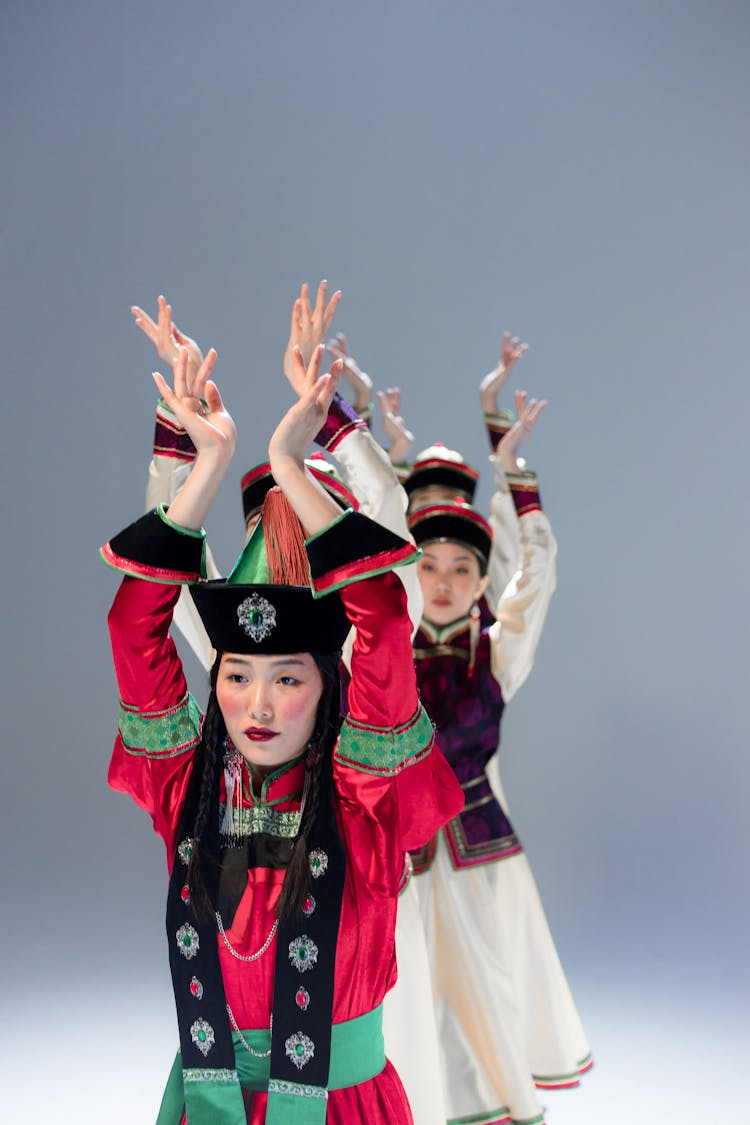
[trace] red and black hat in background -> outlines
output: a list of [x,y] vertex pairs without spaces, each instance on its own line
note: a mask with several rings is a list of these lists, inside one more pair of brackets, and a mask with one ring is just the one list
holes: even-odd
[[459,452],[450,449],[441,443],[436,443],[418,454],[411,471],[404,483],[404,488],[410,497],[419,489],[435,485],[454,490],[465,495],[469,502],[473,501],[480,473],[470,466]]
[[[306,466],[314,477],[343,509],[350,507],[357,511],[360,505],[352,492],[348,489],[332,464],[322,453],[314,453],[304,460]],[[264,462],[249,470],[243,477],[241,483],[243,509],[245,521],[262,507],[266,495],[275,483],[269,463]]]
[[417,545],[421,547],[433,542],[455,541],[467,546],[475,552],[486,565],[490,553],[493,535],[491,525],[476,509],[459,498],[455,500],[431,504],[415,511],[409,516],[408,525]]

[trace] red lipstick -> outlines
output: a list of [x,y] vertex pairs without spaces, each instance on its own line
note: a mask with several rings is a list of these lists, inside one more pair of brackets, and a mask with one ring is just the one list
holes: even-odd
[[250,740],[258,742],[268,741],[277,735],[277,732],[267,728],[248,728],[243,732]]

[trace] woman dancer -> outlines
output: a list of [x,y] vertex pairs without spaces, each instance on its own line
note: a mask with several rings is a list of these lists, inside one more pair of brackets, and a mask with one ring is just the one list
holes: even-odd
[[414,644],[420,693],[436,724],[439,741],[467,797],[463,811],[428,845],[413,856],[430,951],[446,1100],[450,1123],[542,1125],[545,1118],[535,1089],[578,1085],[579,1075],[591,1065],[589,1049],[561,967],[528,863],[508,816],[501,788],[495,797],[485,771],[496,750],[503,708],[527,678],[555,582],[555,541],[532,479],[514,474],[520,443],[531,433],[544,405],[517,395],[518,420],[501,441],[496,456],[505,469],[518,516],[521,551],[519,569],[499,600],[491,626],[482,621],[478,604],[489,582],[487,568],[493,529],[473,507],[460,501],[430,503],[410,515],[410,529],[424,553],[418,565],[425,602],[423,622]]
[[[168,511],[151,512],[105,546],[104,559],[126,575],[109,616],[122,703],[109,781],[145,808],[165,843],[171,871],[167,926],[181,1046],[162,1104],[158,1125],[225,1123],[406,1123],[412,1120],[402,1086],[383,1053],[379,1007],[394,978],[393,931],[404,849],[424,841],[461,807],[462,795],[444,758],[432,747],[432,728],[417,700],[403,590],[389,570],[414,557],[413,546],[353,512],[344,514],[305,472],[303,456],[334,395],[338,369],[318,379],[322,349],[317,350],[307,371],[295,353],[305,393],[280,423],[268,447],[272,470],[297,519],[276,489],[267,497],[261,521],[228,581],[195,584],[192,593],[217,654],[205,721],[186,689],[182,669],[167,631],[181,581],[199,579],[204,538],[201,528],[234,449],[234,426],[209,375],[216,355],[211,352],[187,394],[185,350],[177,358],[174,392],[157,376],[158,387],[198,450],[192,473]],[[339,731],[338,651],[351,623],[356,627],[348,717]],[[310,536],[303,551],[299,523]]]
[[[424,933],[408,853],[397,913],[396,940],[398,980],[384,1002],[383,1026],[386,1051],[405,1086],[416,1125],[439,1125],[444,1119],[439,1054]],[[370,402],[371,383],[358,367],[353,372],[345,363],[342,373],[354,398],[354,409],[336,392],[316,442],[338,461],[343,473],[344,483],[335,474],[333,465],[320,452],[305,460],[308,469],[339,503],[354,507],[403,538],[409,538],[406,521],[406,495],[397,480],[387,456],[372,436],[357,410]],[[153,457],[148,472],[147,507],[171,503],[186,480],[197,452],[178,420],[162,399],[157,408]],[[306,283],[292,306],[290,333],[283,360],[284,373],[296,392],[300,393],[293,350],[298,347],[306,364],[324,338],[338,303],[339,292],[327,300],[327,282],[321,281],[313,306]],[[188,349],[188,382],[190,386],[204,360],[199,346],[174,325],[171,306],[160,295],[156,322],[138,306],[132,307],[136,325],[154,343],[161,358],[170,361],[181,345]],[[187,589],[183,588],[172,618],[207,670],[212,660],[211,644]],[[274,483],[268,463],[252,468],[242,479],[242,498],[246,535],[254,528],[266,493]],[[399,568],[397,575],[405,589],[413,633],[422,617],[422,598],[415,565]],[[351,633],[343,647],[343,664],[350,666]],[[218,576],[207,548],[208,577]]]

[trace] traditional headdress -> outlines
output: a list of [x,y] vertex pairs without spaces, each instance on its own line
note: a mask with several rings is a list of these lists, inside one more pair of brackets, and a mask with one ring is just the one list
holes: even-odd
[[467,546],[480,556],[486,566],[491,548],[493,535],[491,526],[485,518],[472,506],[458,498],[452,501],[428,505],[411,513],[408,522],[409,528],[418,546],[423,546],[431,542],[442,541],[455,541]]
[[459,452],[450,449],[441,443],[436,443],[418,454],[411,471],[404,483],[404,487],[410,498],[416,490],[433,485],[439,485],[465,494],[470,502],[474,499],[479,473],[467,463]]

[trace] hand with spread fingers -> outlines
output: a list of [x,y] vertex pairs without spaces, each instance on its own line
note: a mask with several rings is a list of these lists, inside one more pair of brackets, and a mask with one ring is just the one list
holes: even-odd
[[506,473],[518,473],[517,457],[521,446],[531,435],[538,419],[547,404],[547,400],[541,400],[531,399],[527,404],[525,391],[515,391],[515,400],[517,420],[502,438],[497,449],[497,454]]
[[186,375],[188,386],[191,386],[199,371],[203,362],[203,356],[201,350],[195,341],[181,332],[172,319],[172,308],[162,294],[157,299],[157,318],[156,322],[139,306],[131,306],[134,322],[154,345],[160,358],[169,365],[174,365],[181,347],[187,350],[188,362]]
[[501,356],[496,367],[484,377],[480,385],[480,398],[483,411],[487,414],[495,414],[498,408],[497,397],[500,391],[507,380],[512,368],[528,349],[528,343],[522,343],[518,337],[511,338],[510,333],[506,331],[503,336],[503,342]]
[[321,374],[322,359],[326,348],[321,343],[314,351],[306,366],[301,348],[294,347],[291,358],[294,368],[294,386],[298,389],[299,399],[288,411],[277,427],[269,443],[269,459],[276,477],[274,463],[283,458],[292,459],[302,466],[310,445],[324,423],[333,398],[341,371],[341,361],[335,361],[329,372]]
[[343,365],[342,376],[352,389],[354,401],[353,406],[361,414],[370,407],[373,382],[369,375],[361,369],[349,351],[347,341],[343,333],[339,333],[336,337],[328,341],[327,348],[334,359],[342,361]]
[[299,348],[305,369],[310,363],[316,348],[323,342],[333,320],[342,293],[338,289],[327,302],[328,283],[323,279],[319,284],[314,308],[310,303],[308,283],[302,284],[299,297],[295,300],[292,309],[289,339],[284,353],[283,367],[285,375],[297,393],[300,393],[297,383],[300,371],[293,361],[294,349]]
[[189,357],[186,347],[179,347],[173,366],[174,384],[172,389],[160,373],[154,371],[153,378],[160,393],[192,440],[199,454],[213,452],[228,460],[234,452],[236,437],[234,422],[225,408],[217,386],[210,377],[217,358],[216,349],[210,349],[191,383],[188,378]]
[[400,387],[388,388],[385,392],[377,391],[378,401],[381,409],[384,431],[390,443],[387,454],[393,465],[405,465],[414,443],[414,436],[408,428],[400,412]]
[[316,534],[340,514],[340,508],[306,470],[304,460],[311,443],[326,419],[336,388],[341,371],[340,361],[334,362],[329,372],[321,375],[320,371],[325,348],[321,343],[314,351],[310,363],[306,366],[300,348],[293,348],[291,358],[294,368],[294,386],[299,388],[299,399],[282,418],[270,440],[268,450],[271,469],[276,483],[281,487],[302,523],[308,535]]

